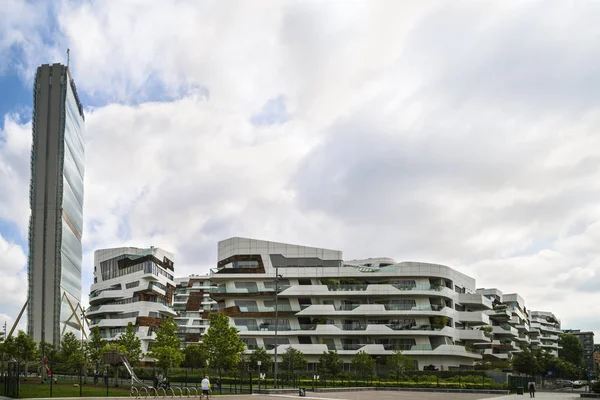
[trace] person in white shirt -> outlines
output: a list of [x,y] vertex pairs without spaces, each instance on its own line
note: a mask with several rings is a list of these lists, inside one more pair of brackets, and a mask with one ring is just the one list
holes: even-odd
[[210,383],[209,378],[210,377],[206,376],[205,377],[201,382],[201,387],[203,395],[207,395],[206,396],[208,400],[210,388]]

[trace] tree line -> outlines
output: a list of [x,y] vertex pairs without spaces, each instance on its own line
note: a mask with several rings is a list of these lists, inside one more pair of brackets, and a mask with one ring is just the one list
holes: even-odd
[[[263,372],[272,371],[273,357],[263,348],[258,348],[249,354],[244,354],[246,346],[239,336],[237,329],[229,325],[229,318],[216,312],[210,316],[210,325],[200,343],[187,345],[182,351],[177,333],[179,326],[169,317],[156,330],[156,336],[147,354],[143,355],[140,338],[136,335],[133,324],[129,323],[124,332],[115,341],[109,342],[103,338],[98,327],[92,328],[87,341],[82,341],[70,332],[63,336],[59,350],[49,343],[36,343],[23,331],[5,340],[0,335],[0,349],[7,358],[24,365],[26,374],[29,365],[47,361],[49,365],[61,365],[76,371],[91,369],[98,371],[102,365],[105,352],[117,350],[121,355],[127,355],[131,366],[138,366],[145,355],[154,359],[156,366],[163,369],[166,377],[170,368],[185,367],[195,369],[209,368],[220,373],[239,369],[257,371],[259,360]],[[583,349],[574,335],[564,334],[560,336],[559,357],[554,356],[543,349],[533,350],[528,346],[522,347],[521,351],[513,354],[511,365],[514,371],[530,375],[540,374],[573,379],[585,376],[585,368],[583,360]],[[284,374],[306,371],[307,361],[305,355],[297,349],[290,347],[278,358],[279,370]],[[330,350],[319,356],[318,372],[328,378],[334,379],[344,372],[344,362],[336,351]],[[407,372],[415,369],[415,361],[398,351],[384,360],[388,376],[399,378]],[[376,359],[361,350],[352,357],[350,366],[355,375],[362,379],[374,376]],[[476,369],[485,369],[485,362]]]

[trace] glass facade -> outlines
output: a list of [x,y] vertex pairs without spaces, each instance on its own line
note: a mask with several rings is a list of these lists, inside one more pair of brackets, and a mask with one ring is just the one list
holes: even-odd
[[[84,164],[84,121],[72,84],[67,84],[65,106],[62,189],[62,231],[60,236],[61,240],[61,277],[60,282],[61,292],[65,291],[71,299],[76,299],[78,303],[81,299],[82,283],[82,247],[81,240],[83,229]],[[72,311],[68,304],[62,303],[60,309],[60,320],[63,334],[67,331],[79,331],[78,322],[72,315]]]

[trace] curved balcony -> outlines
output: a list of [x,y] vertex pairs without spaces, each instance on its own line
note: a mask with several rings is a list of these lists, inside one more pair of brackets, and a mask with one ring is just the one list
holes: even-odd
[[98,327],[102,328],[113,327],[126,327],[130,322],[135,325],[136,323],[136,317],[132,317],[134,318],[119,318],[103,319],[96,324],[90,323],[90,327]]
[[[215,287],[211,292],[211,297],[216,300],[234,298],[259,297],[263,296],[270,297],[275,297],[275,288],[240,288],[226,287],[220,286],[222,287]],[[289,285],[279,285],[279,296],[283,296],[282,292],[289,288]]]
[[490,320],[489,316],[479,311],[469,312],[471,311],[458,311],[458,320],[464,323],[468,323],[468,324],[473,326],[486,325],[490,325]]
[[[86,311],[86,315],[89,317],[99,314],[107,313],[107,314],[127,312],[133,310],[144,308],[154,311],[159,311],[171,316],[175,316],[177,315],[172,307],[166,303],[157,301],[132,301],[129,299],[126,301],[118,301],[111,304],[105,304],[89,307]],[[132,303],[138,303],[135,305]]]
[[488,310],[484,312],[491,318],[495,320],[501,320],[506,322],[506,321],[510,320],[512,316],[512,312],[505,307],[502,307],[491,310]]
[[[357,336],[372,335],[395,336],[438,336],[453,337],[455,334],[455,329],[447,326],[429,325],[419,325],[408,328],[396,325],[371,324],[358,326],[342,324],[309,324],[305,325],[280,325],[277,330],[279,335],[286,336],[320,335],[327,336]],[[266,325],[245,326],[235,326],[241,335],[248,336],[272,336],[275,329],[275,325]]]
[[489,336],[484,332],[480,330],[471,329],[467,330],[467,329],[463,330],[459,329],[457,331],[458,335],[458,339],[464,341],[469,341],[484,342],[488,343],[492,341]]
[[232,317],[275,317],[276,313],[281,317],[292,316],[302,308],[285,305],[279,305],[277,311],[275,311],[275,307],[249,306],[242,307],[236,306],[227,307],[223,309],[219,310],[219,312],[227,316]]
[[356,316],[360,315],[365,316],[446,316],[456,318],[458,312],[452,308],[439,305],[421,305],[411,306],[388,304],[353,304],[334,307],[333,305],[311,305],[298,312],[297,315],[302,316]]
[[279,296],[284,297],[295,297],[300,296],[313,297],[348,297],[348,295],[355,296],[397,296],[404,295],[417,296],[442,297],[454,300],[458,294],[445,286],[427,284],[417,285],[368,284],[360,284],[358,285],[295,285],[280,293]]
[[503,335],[517,337],[518,333],[517,329],[507,324],[502,324],[498,326],[492,326],[492,333],[495,335]]
[[115,290],[106,290],[89,298],[89,305],[96,305],[110,301],[123,298],[124,294],[123,289],[119,289]]
[[468,305],[471,309],[478,310],[490,310],[493,308],[493,304],[491,300],[482,294],[479,294],[459,293],[457,302],[463,305]]

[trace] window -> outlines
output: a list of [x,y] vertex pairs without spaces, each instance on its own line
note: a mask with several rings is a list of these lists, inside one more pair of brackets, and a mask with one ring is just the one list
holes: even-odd
[[[289,309],[290,305],[289,299],[285,298],[279,298],[278,301],[278,306],[284,308],[288,307]],[[264,302],[264,306],[267,307],[271,308],[275,308],[275,305],[276,301],[274,300],[265,300]]]
[[134,281],[136,282],[127,283],[126,285],[126,289],[134,288],[135,287],[139,286],[140,282],[138,281]]
[[236,289],[245,289],[250,292],[252,291],[256,292],[258,290],[256,282],[234,282],[234,285]]
[[412,288],[416,287],[416,281],[414,280],[395,280],[390,282],[390,283],[396,285],[400,287],[409,289]]
[[234,261],[233,264],[233,268],[258,268],[259,266],[258,261]]
[[239,329],[242,330],[258,330],[258,325],[256,320],[254,319],[237,319],[237,318],[233,320],[237,328],[246,328],[244,329]]
[[247,345],[248,350],[256,350],[258,347],[256,338],[241,338],[240,340],[245,343],[246,347]]
[[[265,348],[269,350],[273,349],[275,346],[275,338],[264,338],[263,340]],[[277,344],[280,345],[284,345],[289,344],[289,339],[287,338],[282,338],[278,337],[277,340]]]
[[244,300],[235,300],[235,306],[239,307],[240,308],[252,308],[256,309],[257,308],[257,304],[256,301]]

